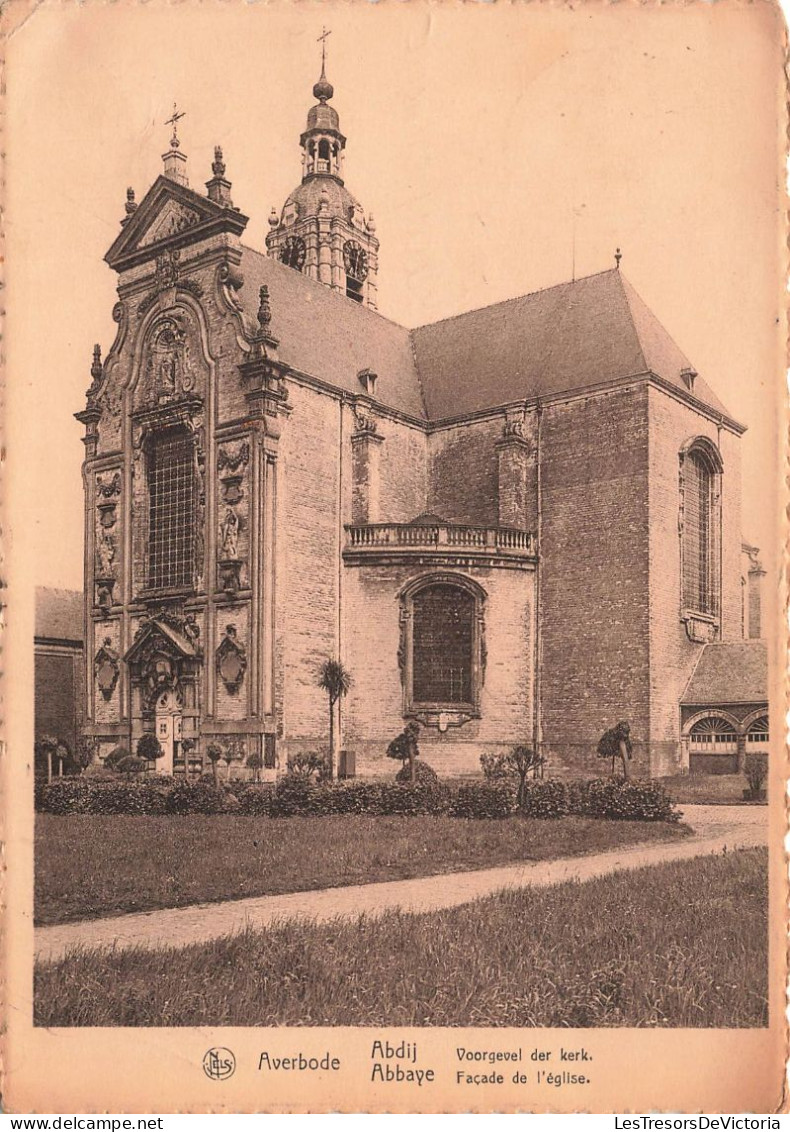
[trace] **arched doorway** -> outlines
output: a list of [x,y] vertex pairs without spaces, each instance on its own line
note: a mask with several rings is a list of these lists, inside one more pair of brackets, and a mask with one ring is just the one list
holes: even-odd
[[179,697],[172,689],[165,689],[157,698],[155,712],[155,733],[164,753],[161,759],[157,761],[157,771],[164,775],[173,775],[176,769],[181,769],[183,765],[182,732],[182,707]]

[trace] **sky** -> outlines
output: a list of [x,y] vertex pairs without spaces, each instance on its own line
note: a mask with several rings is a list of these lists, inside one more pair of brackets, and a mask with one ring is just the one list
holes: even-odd
[[678,5],[379,2],[219,3],[45,3],[18,26],[8,43],[6,149],[7,328],[6,487],[13,547],[34,584],[82,587],[82,428],[72,417],[83,406],[94,342],[106,353],[114,338],[115,277],[102,258],[118,232],[128,185],[142,198],[161,170],[174,99],[185,112],[179,131],[192,186],[204,191],[215,144],[222,144],[234,201],[250,219],[243,242],[263,250],[269,210],[279,207],[300,178],[299,141],[320,67],[321,26],[329,27],[327,71],[346,142],[345,183],[378,223],[380,312],[410,327],[608,268],[619,246],[625,275],[748,433],[744,439],[744,537],[769,552],[777,529],[778,439],[783,420],[780,197],[782,16],[769,2]]

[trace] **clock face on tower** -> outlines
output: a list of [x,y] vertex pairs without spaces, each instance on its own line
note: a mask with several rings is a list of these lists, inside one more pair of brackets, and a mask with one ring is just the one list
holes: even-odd
[[282,263],[288,266],[300,271],[304,265],[306,254],[306,249],[304,240],[300,237],[296,236],[289,236],[286,239],[280,251],[280,259]]
[[343,251],[344,264],[347,275],[359,282],[363,282],[366,278],[368,273],[368,259],[367,254],[357,241],[349,240],[344,244]]

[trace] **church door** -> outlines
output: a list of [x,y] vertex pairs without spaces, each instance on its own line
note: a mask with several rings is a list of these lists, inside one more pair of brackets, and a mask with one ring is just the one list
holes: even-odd
[[182,722],[181,709],[176,697],[171,690],[162,693],[157,700],[156,713],[156,735],[164,753],[161,759],[157,760],[157,772],[164,775],[173,775],[175,767],[182,762],[181,749],[181,726]]

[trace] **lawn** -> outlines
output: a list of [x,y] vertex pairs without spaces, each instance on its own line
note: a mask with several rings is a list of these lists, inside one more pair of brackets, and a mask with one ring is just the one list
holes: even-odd
[[421,915],[389,913],[379,919],[314,925],[295,922],[179,950],[75,952],[59,963],[41,965],[35,976],[35,1024],[42,1026],[272,1026],[745,1027],[767,1026],[767,851],[760,849],[694,859],[545,889],[511,891],[455,909]]
[[41,924],[196,903],[423,876],[614,849],[626,844],[683,838],[688,828],[664,823],[620,822],[571,817],[555,820],[468,820],[446,817],[299,817],[279,820],[235,815],[142,816],[36,815],[35,918]]
[[748,784],[745,774],[723,775],[697,775],[687,774],[662,778],[657,780],[666,790],[670,797],[678,804],[720,804],[725,805],[744,804],[743,791]]

